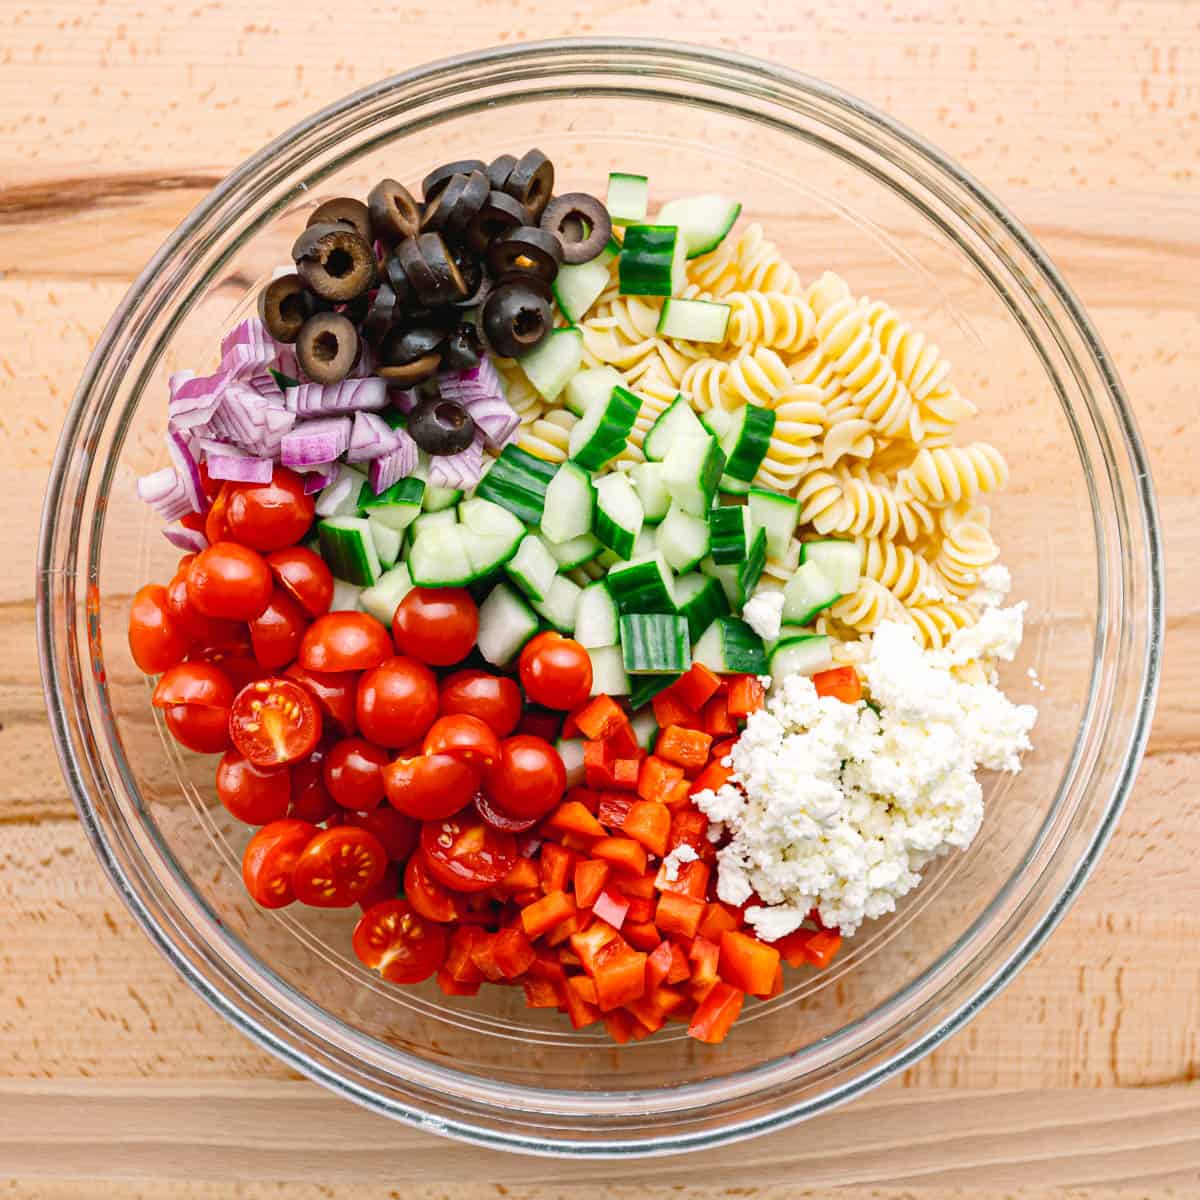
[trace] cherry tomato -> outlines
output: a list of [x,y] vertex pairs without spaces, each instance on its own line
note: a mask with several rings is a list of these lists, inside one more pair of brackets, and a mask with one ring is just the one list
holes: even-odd
[[147,674],[158,674],[183,661],[191,643],[191,636],[188,630],[174,620],[169,610],[167,589],[159,585],[146,585],[135,594],[130,611],[128,635],[131,654],[138,668]]
[[513,680],[474,669],[465,669],[450,675],[442,681],[439,699],[439,714],[444,715],[465,713],[478,717],[490,726],[497,737],[504,738],[514,731],[521,716],[522,702],[519,688]]
[[287,767],[267,770],[258,769],[237,751],[229,751],[224,754],[216,771],[216,786],[218,797],[226,809],[239,820],[251,825],[261,826],[288,816],[291,802],[291,773]]
[[162,674],[154,690],[152,702],[156,707],[184,706],[197,705],[218,708],[229,708],[234,700],[234,688],[228,676],[217,666],[201,662],[186,662],[173,667]]
[[303,478],[281,465],[275,468],[271,481],[265,484],[236,484],[229,490],[225,518],[231,539],[261,551],[270,551],[294,545],[304,537],[314,518],[314,499],[304,493]]
[[308,690],[321,708],[323,716],[337,726],[344,735],[354,734],[356,727],[355,705],[359,676],[357,671],[333,672],[323,672],[309,671],[295,662],[284,671],[285,676],[295,680]]
[[361,812],[370,811],[378,806],[384,795],[384,781],[380,770],[389,763],[386,751],[362,738],[350,737],[336,743],[328,752],[323,767],[323,779],[328,790],[338,804],[345,808]]
[[164,709],[164,718],[168,729],[176,740],[189,749],[199,753],[222,753],[230,746],[230,709],[196,704],[177,704]]
[[385,626],[366,613],[346,611],[325,614],[310,625],[302,640],[299,655],[300,665],[310,670],[323,672],[362,671],[377,666],[393,654],[393,647]]
[[399,898],[401,891],[401,873],[400,868],[396,862],[389,862],[381,879],[375,886],[368,890],[359,898],[358,903],[363,912],[378,903]]
[[465,714],[456,714],[437,718],[426,734],[423,745],[423,752],[428,755],[446,754],[481,767],[491,766],[498,760],[500,753],[500,743],[496,735],[486,723],[477,717]]
[[508,874],[518,857],[514,835],[493,829],[472,813],[461,813],[455,816],[426,822],[422,828],[420,844],[426,865],[435,879],[455,890],[468,893],[482,891],[498,883]]
[[274,767],[297,761],[310,754],[320,738],[322,723],[320,711],[308,692],[293,680],[277,677],[268,677],[246,685],[234,699],[230,719],[230,734],[237,749],[257,767]]
[[310,618],[316,618],[328,612],[333,597],[334,583],[332,573],[321,557],[305,546],[290,546],[272,551],[266,559],[269,568],[280,586],[292,596]]
[[417,588],[410,590],[398,606],[392,620],[392,634],[398,650],[431,665],[446,666],[462,661],[475,645],[478,632],[478,607],[465,589]]
[[522,650],[519,660],[519,675],[525,694],[536,703],[552,709],[571,710],[588,699],[593,681],[591,661],[586,649],[578,642],[553,632],[546,632],[531,639]]
[[431,976],[444,961],[446,949],[445,935],[440,927],[420,916],[406,900],[396,899],[377,904],[364,912],[355,928],[352,939],[355,953],[364,965],[379,972],[386,981],[402,984],[417,983]]
[[276,587],[267,608],[256,618],[249,622],[249,630],[255,657],[261,666],[269,670],[281,669],[294,660],[304,631],[309,623],[308,617],[298,603],[285,590]]
[[193,646],[188,656],[188,662],[209,663],[218,667],[229,677],[236,691],[266,674],[253,657],[249,635],[245,624],[229,622],[218,622],[229,626],[232,632],[227,638],[214,641],[202,641]]
[[269,603],[273,586],[271,574],[264,559],[255,551],[231,541],[222,541],[211,545],[199,553],[188,568],[187,591],[189,603],[202,615],[232,620],[249,621],[260,615]]
[[233,485],[223,481],[205,517],[204,533],[210,545],[214,545],[219,542],[229,540],[229,529],[226,517],[230,492]]
[[293,875],[293,889],[298,900],[313,907],[332,908],[349,907],[380,881],[387,867],[388,857],[380,840],[367,830],[349,825],[341,825],[319,833],[307,844],[297,860]]
[[381,804],[377,809],[363,813],[347,811],[341,815],[341,823],[364,829],[376,836],[384,847],[390,860],[406,861],[415,848],[419,837],[420,827],[419,822],[386,804]]
[[321,823],[340,810],[326,787],[323,776],[324,752],[319,748],[305,759],[297,762],[291,768],[291,807],[289,816],[317,824]]
[[490,826],[502,832],[517,834],[526,832],[538,823],[541,817],[518,818],[512,817],[499,808],[485,793],[481,792],[474,797],[474,807],[479,816]]
[[[187,588],[188,566],[182,562],[175,575],[167,586],[167,610],[176,625],[187,633],[194,642],[207,642],[230,641],[244,633],[244,626],[238,622],[209,617],[196,610],[189,600]],[[188,557],[189,565],[195,554]]]
[[398,758],[383,768],[383,781],[390,803],[399,811],[418,819],[429,820],[452,815],[470,803],[480,785],[481,777],[479,767],[446,754],[424,754],[410,758]]
[[297,860],[306,846],[320,831],[316,826],[304,821],[289,819],[273,821],[261,829],[250,839],[243,856],[243,881],[250,896],[260,905],[267,908],[280,908],[289,904],[296,898],[291,881]]
[[451,923],[461,919],[463,906],[460,897],[435,879],[430,873],[423,855],[415,852],[408,860],[403,876],[404,892],[416,911],[429,920],[440,923]]
[[423,737],[437,715],[438,701],[436,678],[428,667],[412,658],[401,655],[392,657],[372,669],[365,671],[359,680],[356,701],[356,715],[359,729],[374,742],[393,748],[398,748]]
[[508,816],[520,819],[543,816],[558,805],[566,788],[566,772],[562,760],[552,745],[540,738],[528,735],[517,735],[501,741],[501,758],[484,775],[484,789],[490,799]]

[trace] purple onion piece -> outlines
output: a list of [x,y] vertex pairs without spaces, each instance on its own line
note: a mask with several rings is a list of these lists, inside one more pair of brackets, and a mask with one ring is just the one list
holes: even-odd
[[281,440],[280,455],[281,461],[285,466],[300,469],[332,463],[349,448],[353,421],[347,416],[314,419],[298,423]]
[[336,384],[324,385],[311,383],[287,389],[284,399],[286,408],[300,416],[321,416],[360,411],[378,411],[387,407],[388,401],[386,380],[375,377],[360,379],[348,378]]
[[385,491],[401,479],[411,475],[418,465],[418,448],[414,440],[404,430],[394,430],[398,443],[395,449],[371,461],[368,472],[369,483],[376,495]]
[[354,422],[346,457],[348,462],[365,462],[379,457],[396,449],[397,441],[394,430],[376,413],[359,411],[355,415]]
[[520,424],[520,417],[503,398],[488,397],[469,402],[464,405],[474,421],[478,430],[490,447],[500,449],[514,439]]
[[466,489],[476,486],[483,474],[483,449],[478,437],[470,446],[454,455],[440,456],[431,456],[429,466],[428,479],[429,485],[449,488]]
[[163,529],[163,536],[174,546],[186,552],[193,552],[197,553],[207,548],[208,542],[204,534],[198,530],[193,530],[183,526],[174,525]]
[[416,389],[395,389],[388,392],[391,406],[401,412],[407,414],[412,412],[420,401]]
[[318,469],[307,472],[304,477],[303,491],[305,495],[313,495],[321,491],[335,480],[337,471],[331,470]]
[[219,407],[224,390],[232,378],[231,374],[221,371],[211,376],[196,376],[190,372],[176,372],[169,378],[168,423],[170,428],[183,431],[195,429],[207,423]]
[[184,436],[173,430],[168,430],[166,437],[169,452],[189,503],[191,511],[201,513],[207,511],[209,504],[204,488],[198,464]]
[[211,478],[236,482],[265,484],[271,481],[274,468],[274,459],[255,457],[239,454],[209,455],[206,460],[206,465]]

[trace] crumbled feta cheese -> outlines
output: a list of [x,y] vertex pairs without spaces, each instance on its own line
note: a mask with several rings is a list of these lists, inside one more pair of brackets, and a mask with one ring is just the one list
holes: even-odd
[[742,616],[744,621],[762,638],[769,641],[778,639],[780,634],[784,601],[783,591],[762,590],[756,593],[745,603]]
[[663,859],[662,864],[667,881],[674,882],[678,879],[680,867],[686,863],[698,861],[699,857],[696,851],[690,845],[680,844]]
[[1045,691],[1045,686],[1040,680],[1038,673],[1034,667],[1030,666],[1027,670],[1027,675],[1036,689],[1040,691]]
[[999,606],[1007,596],[1012,587],[1011,572],[1001,563],[994,563],[983,570],[980,574],[978,586],[973,596],[974,600],[988,607]]

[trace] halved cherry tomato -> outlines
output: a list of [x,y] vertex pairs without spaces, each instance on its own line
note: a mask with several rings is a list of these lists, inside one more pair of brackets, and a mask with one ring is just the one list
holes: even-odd
[[310,621],[301,606],[283,589],[276,587],[267,608],[256,618],[249,622],[249,630],[255,657],[261,666],[269,670],[277,670],[292,662],[296,656],[303,634]]
[[389,862],[380,881],[360,897],[358,904],[363,912],[378,903],[399,898],[402,894],[401,883],[401,869],[395,861]]
[[293,889],[298,900],[313,907],[336,908],[351,906],[383,877],[388,861],[387,853],[379,839],[368,830],[350,825],[341,825],[316,834],[298,857],[293,874]]
[[446,936],[439,926],[420,916],[406,900],[397,899],[378,904],[365,911],[355,928],[352,939],[355,953],[364,965],[379,972],[384,979],[394,983],[409,984],[420,982],[434,973],[442,963],[446,952]]
[[393,646],[386,627],[365,612],[339,611],[319,617],[306,631],[300,646],[299,663],[307,669],[322,672],[361,671],[377,666],[393,654]]
[[476,815],[463,813],[453,817],[428,821],[422,827],[420,846],[428,867],[433,877],[452,889],[468,893],[482,891],[498,883],[508,874],[517,858],[516,840],[513,835],[498,831],[487,825]]
[[232,539],[261,551],[270,551],[294,545],[304,537],[314,517],[314,499],[304,493],[303,479],[287,468],[280,466],[275,468],[271,481],[265,484],[235,484],[228,490],[225,520]]
[[261,829],[250,839],[243,856],[243,879],[246,889],[256,903],[267,908],[279,908],[290,904],[295,898],[292,883],[293,871],[301,853],[314,836],[320,832],[316,826],[301,820],[285,819],[272,822]]
[[465,713],[437,718],[424,737],[423,750],[426,755],[447,754],[482,767],[492,766],[500,757],[500,742],[496,735],[484,721],[477,717]]
[[164,708],[173,706],[194,705],[216,708],[229,708],[234,700],[234,688],[227,675],[215,665],[199,662],[185,662],[172,667],[163,673],[155,688],[152,699],[153,706]]
[[578,642],[553,632],[546,632],[531,639],[522,650],[519,660],[519,674],[525,694],[536,703],[555,710],[570,710],[585,702],[589,697],[592,684],[592,664],[586,649]]
[[566,771],[561,758],[549,742],[531,735],[516,735],[500,742],[500,757],[484,775],[484,790],[496,806],[513,818],[540,817],[551,811],[560,802],[566,787]]
[[254,550],[234,542],[222,541],[209,546],[198,554],[188,568],[187,593],[190,604],[202,615],[231,620],[249,621],[260,615],[269,603],[273,586],[272,576],[263,557]]
[[327,614],[332,601],[334,586],[332,573],[321,557],[305,546],[294,545],[275,550],[266,556],[267,564],[278,583],[297,602],[311,619]]
[[325,784],[323,776],[325,753],[319,746],[307,758],[291,765],[291,806],[288,816],[317,824],[321,823],[338,811],[338,806]]
[[410,654],[429,665],[446,666],[462,661],[474,646],[478,632],[478,608],[466,589],[417,587],[410,590],[397,607],[392,623],[392,633],[397,648],[403,654]]
[[358,737],[351,737],[338,742],[328,752],[323,767],[323,779],[331,795],[343,807],[361,812],[375,809],[383,798],[385,789],[381,770],[389,761],[384,749]]
[[[167,611],[177,626],[190,636],[193,642],[230,642],[245,635],[245,627],[243,623],[206,616],[198,611],[190,601],[187,588],[188,567],[181,564],[166,590]],[[187,559],[195,559],[194,554]]]
[[439,699],[439,714],[446,715],[465,713],[477,717],[489,725],[497,737],[503,738],[512,733],[521,717],[522,702],[519,688],[513,680],[474,669],[464,669],[448,676],[442,681]]
[[359,676],[357,671],[325,672],[311,671],[294,662],[284,671],[284,675],[302,685],[315,699],[324,716],[346,735],[353,734],[357,729],[355,707]]
[[460,897],[433,877],[422,854],[414,852],[408,860],[404,873],[404,892],[416,911],[430,920],[441,923],[451,923],[461,918],[463,907]]
[[131,654],[137,666],[147,674],[158,674],[183,661],[191,643],[191,636],[185,628],[175,622],[169,611],[167,589],[159,585],[146,585],[135,594],[130,611],[128,635]]
[[502,832],[517,834],[526,832],[539,822],[540,817],[518,818],[510,816],[502,810],[484,793],[480,792],[474,798],[474,807],[479,816],[489,825]]
[[238,694],[233,703],[230,716],[230,734],[236,747],[256,766],[273,767],[297,761],[311,753],[320,738],[322,723],[320,711],[308,692],[292,679],[269,677],[246,685]]
[[404,861],[410,857],[418,842],[420,830],[419,822],[386,804],[382,804],[377,808],[368,812],[345,811],[340,818],[342,823],[367,830],[378,838],[391,860]]
[[236,751],[228,751],[223,756],[216,772],[216,786],[218,797],[223,805],[235,818],[248,824],[262,826],[288,816],[291,802],[291,774],[289,768],[260,769]]
[[438,698],[436,678],[426,665],[410,657],[398,654],[365,671],[359,680],[356,701],[356,715],[359,727],[363,734],[377,743],[391,748],[400,748],[423,737],[437,715]]
[[446,754],[424,754],[414,757],[400,757],[383,768],[382,777],[389,801],[399,811],[420,820],[432,820],[453,815],[470,803],[479,788],[481,776],[478,766]]
[[229,729],[230,709],[197,704],[179,704],[167,707],[164,711],[165,722],[173,737],[185,747],[199,753],[222,753],[230,746],[230,734]]

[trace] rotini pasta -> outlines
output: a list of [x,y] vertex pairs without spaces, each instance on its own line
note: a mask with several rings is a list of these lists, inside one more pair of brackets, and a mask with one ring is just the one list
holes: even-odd
[[999,550],[986,525],[979,522],[967,520],[955,524],[945,535],[933,563],[933,570],[939,583],[950,593],[960,598],[970,595],[979,584],[980,572],[999,557]]
[[783,258],[775,244],[767,240],[760,225],[752,223],[736,242],[737,279],[741,289],[745,291],[778,292],[793,295],[802,295],[804,290],[799,274],[792,265]]
[[899,600],[888,588],[878,581],[869,577],[865,577],[860,580],[858,589],[851,595],[840,598],[830,609],[830,616],[834,622],[860,633],[869,633],[885,620],[906,620],[905,609]]
[[930,649],[941,649],[959,629],[971,627],[979,621],[979,608],[965,601],[934,601],[907,608],[907,615],[913,624],[923,645]]
[[816,323],[814,314],[803,296],[777,292],[737,292],[726,295],[725,300],[731,307],[727,340],[736,347],[748,347],[756,344],[771,348],[783,354],[796,354],[803,350],[813,338]]
[[906,494],[920,501],[937,506],[953,503],[1002,488],[1008,481],[1007,462],[995,447],[981,442],[962,447],[942,447],[920,450],[910,467],[900,473],[898,484]]
[[859,538],[858,542],[862,553],[863,573],[889,589],[901,602],[910,603],[926,597],[930,584],[933,569],[925,558],[904,545],[883,538]]
[[547,461],[556,463],[565,461],[568,456],[568,447],[570,431],[578,419],[566,409],[557,409],[521,429],[517,443],[520,448]]

